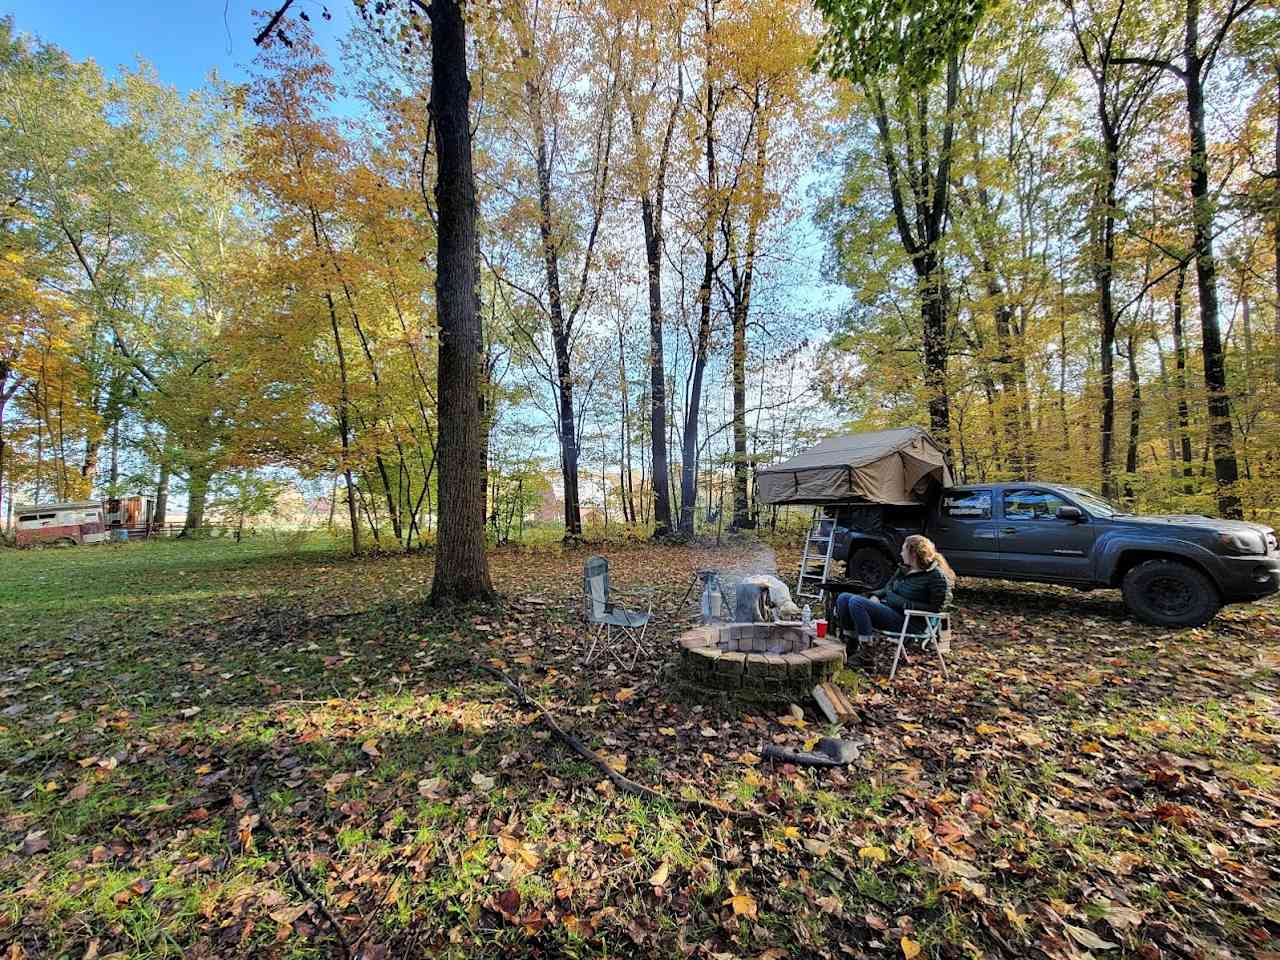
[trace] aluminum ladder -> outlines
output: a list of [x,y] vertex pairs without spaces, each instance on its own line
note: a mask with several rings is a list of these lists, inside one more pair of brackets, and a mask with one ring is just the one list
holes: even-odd
[[806,539],[796,587],[797,599],[822,600],[820,585],[828,578],[834,550],[836,519],[824,515],[823,508],[815,507]]

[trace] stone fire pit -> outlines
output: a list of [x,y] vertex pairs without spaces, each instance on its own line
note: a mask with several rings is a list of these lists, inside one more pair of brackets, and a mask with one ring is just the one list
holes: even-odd
[[681,677],[692,685],[714,691],[763,699],[800,700],[808,697],[814,686],[831,679],[846,660],[844,644],[815,639],[797,623],[784,623],[727,624],[696,627],[678,638]]

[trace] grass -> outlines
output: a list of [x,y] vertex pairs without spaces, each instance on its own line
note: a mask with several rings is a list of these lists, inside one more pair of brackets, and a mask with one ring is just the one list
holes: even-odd
[[[431,581],[429,555],[344,560],[325,541],[163,542],[0,554],[0,954],[15,957],[342,957],[337,937],[285,867],[285,851],[361,957],[559,955],[902,956],[904,937],[928,956],[1082,955],[1089,934],[1117,945],[1105,954],[1266,956],[1280,932],[1277,673],[1280,621],[1274,605],[1231,609],[1206,630],[1162,632],[1127,621],[1112,596],[999,585],[963,586],[950,680],[916,657],[890,686],[879,669],[846,668],[838,678],[858,707],[862,757],[851,769],[823,772],[757,762],[763,743],[801,746],[832,730],[825,723],[785,724],[768,710],[700,697],[667,683],[665,646],[630,671],[582,665],[575,593],[585,552],[556,546],[494,551],[490,563],[508,607],[440,615],[421,606]],[[670,797],[699,797],[772,814],[781,827],[704,816],[618,794],[592,767],[559,747],[476,663],[499,663],[596,749]],[[710,549],[612,544],[605,548],[619,582],[663,586],[658,640],[674,636],[695,612],[676,605],[695,569],[738,561],[751,546]]]

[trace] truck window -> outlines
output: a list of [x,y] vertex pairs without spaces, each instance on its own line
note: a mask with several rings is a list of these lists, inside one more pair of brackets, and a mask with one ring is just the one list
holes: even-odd
[[991,495],[990,491],[957,492],[944,496],[941,511],[944,517],[956,519],[991,519]]
[[29,522],[36,521],[39,516],[32,514],[27,515],[21,515],[17,518],[19,522]]
[[1003,496],[1004,519],[1009,520],[1030,520],[1053,519],[1059,507],[1068,505],[1064,500],[1052,493],[1040,490],[1006,490]]

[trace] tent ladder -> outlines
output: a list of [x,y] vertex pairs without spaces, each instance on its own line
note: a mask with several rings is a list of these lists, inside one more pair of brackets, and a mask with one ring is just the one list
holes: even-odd
[[825,515],[822,507],[815,507],[806,537],[796,588],[797,599],[822,600],[820,585],[828,579],[834,550],[836,519]]

